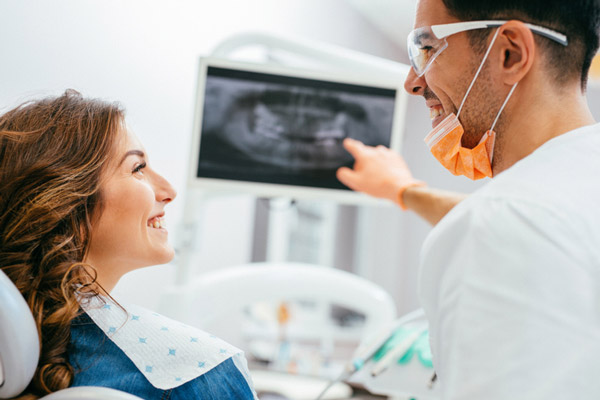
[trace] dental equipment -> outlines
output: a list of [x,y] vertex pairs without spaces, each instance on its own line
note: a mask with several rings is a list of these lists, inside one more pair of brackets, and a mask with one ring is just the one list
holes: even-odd
[[394,349],[389,352],[380,360],[375,364],[371,372],[371,376],[375,377],[382,373],[388,368],[390,364],[397,360],[405,354],[411,347],[419,337],[427,331],[426,327],[418,330],[412,333],[406,338],[398,345]]
[[[405,324],[423,317],[425,312],[421,309],[417,309],[394,322],[390,328],[385,330],[380,333],[372,340],[368,341],[357,349],[351,360],[345,367],[342,373],[335,379],[331,380],[315,400],[321,400],[330,388],[337,383],[349,379],[353,374],[361,369],[367,362],[373,358],[380,348],[391,338],[399,327]],[[389,363],[390,358],[386,356],[378,362],[379,368],[383,368],[378,373],[383,372]],[[403,353],[407,351],[413,343],[424,331],[418,331],[420,332],[406,347]],[[395,357],[396,355],[400,356],[399,352],[393,351]],[[407,338],[406,343],[409,343]]]

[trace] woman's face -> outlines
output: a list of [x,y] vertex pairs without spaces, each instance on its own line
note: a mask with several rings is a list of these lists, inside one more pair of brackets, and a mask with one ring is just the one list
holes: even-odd
[[95,267],[98,273],[98,281],[107,291],[111,290],[123,274],[137,268],[170,262],[175,252],[168,242],[168,233],[165,222],[165,206],[175,198],[176,192],[167,180],[152,169],[148,162],[148,157],[138,139],[127,129],[118,143],[113,163],[108,167],[101,189],[101,197],[102,201],[101,214],[93,219],[89,250],[85,261]]

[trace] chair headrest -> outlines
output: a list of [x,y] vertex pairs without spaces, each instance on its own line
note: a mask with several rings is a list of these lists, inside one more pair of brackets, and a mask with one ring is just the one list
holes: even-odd
[[19,394],[27,387],[35,372],[40,353],[38,332],[31,312],[25,300],[17,288],[4,272],[0,269],[0,399],[10,398]]

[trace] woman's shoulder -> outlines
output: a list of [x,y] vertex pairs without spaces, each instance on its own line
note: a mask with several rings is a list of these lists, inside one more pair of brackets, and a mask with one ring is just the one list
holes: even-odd
[[[85,312],[72,323],[71,332],[71,344],[69,354],[70,363],[75,368],[75,378],[72,386],[106,386],[134,394],[145,399],[160,399],[167,395],[169,399],[218,399],[222,398],[243,399],[254,399],[255,395],[249,378],[243,353],[231,355],[214,366],[209,362],[198,361],[192,366],[186,366],[184,371],[183,364],[166,364],[154,355],[148,354],[143,358],[149,361],[143,372],[133,360],[131,352],[139,347],[118,345],[111,338],[110,327],[101,327]],[[167,386],[160,380],[154,382],[147,377],[152,377],[154,372],[162,371],[168,365],[170,372],[179,370],[173,383]],[[184,356],[183,349],[178,349],[172,357]],[[141,346],[133,358],[139,358],[145,346]],[[190,353],[193,348],[187,347],[184,353]],[[114,331],[120,330],[124,327],[117,326]],[[203,350],[196,349],[201,354]]]
[[165,391],[153,387],[144,377],[133,363],[121,349],[112,342],[87,314],[83,313],[71,323],[71,339],[69,347],[69,362],[74,370],[74,379],[71,386],[99,386],[108,387],[127,392],[141,397],[145,399],[161,398]]
[[152,385],[161,389],[171,389],[184,384],[208,372],[223,362],[237,354],[242,354],[242,351],[213,335],[133,304],[117,303],[109,298],[100,298],[99,301],[82,306],[86,313],[92,320],[116,346],[120,348]]
[[236,364],[235,358],[231,357],[210,371],[183,385],[177,387],[171,390],[169,400],[180,400],[197,399],[202,400],[229,399],[252,400],[257,398],[244,376]]

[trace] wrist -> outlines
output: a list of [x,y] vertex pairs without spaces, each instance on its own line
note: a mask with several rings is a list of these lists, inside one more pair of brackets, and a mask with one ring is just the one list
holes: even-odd
[[404,211],[408,210],[408,208],[405,203],[404,198],[405,193],[407,189],[414,187],[422,187],[426,186],[426,183],[422,181],[417,180],[413,180],[401,186],[400,187],[397,192],[396,199],[396,204],[398,204],[400,208]]

